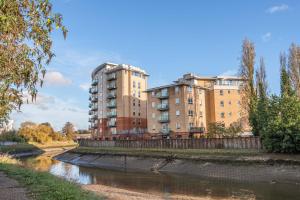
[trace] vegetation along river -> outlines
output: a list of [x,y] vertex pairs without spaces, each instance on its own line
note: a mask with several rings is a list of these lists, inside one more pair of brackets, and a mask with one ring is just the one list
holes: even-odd
[[99,185],[112,188],[124,189],[130,191],[163,196],[163,199],[170,199],[167,197],[176,195],[188,197],[193,197],[193,199],[266,199],[268,200],[299,199],[300,195],[300,185],[296,183],[285,184],[281,183],[260,183],[229,181],[217,179],[200,177],[171,174],[161,174],[151,173],[118,171],[95,168],[90,168],[78,166],[66,163],[53,159],[53,155],[48,153],[35,157],[30,157],[21,159],[25,166],[31,168],[42,171],[48,171],[52,174],[62,177],[68,180],[76,182],[83,185]]

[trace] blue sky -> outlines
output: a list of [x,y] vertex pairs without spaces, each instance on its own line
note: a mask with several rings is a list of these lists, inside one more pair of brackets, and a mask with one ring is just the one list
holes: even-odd
[[125,63],[142,67],[150,74],[149,83],[150,87],[169,83],[185,73],[192,72],[201,75],[235,74],[238,68],[242,40],[246,37],[253,41],[256,47],[257,61],[262,55],[265,59],[270,91],[276,93],[279,89],[279,52],[287,50],[291,42],[300,43],[300,28],[299,24],[300,14],[300,1],[288,1],[254,0],[250,1],[230,0],[225,1],[213,0],[206,1],[194,0],[162,0],[108,0],[52,0],[54,11],[63,14],[65,24],[69,31],[67,40],[63,40],[62,34],[57,31],[53,33],[54,49],[56,56],[47,68],[48,72],[45,86],[40,91],[37,102],[22,106],[22,113],[13,113],[11,118],[15,120],[15,127],[19,126],[20,122],[27,120],[38,122],[50,121],[56,129],[60,129],[66,121],[71,121],[79,128],[88,128],[88,88],[90,81],[90,72],[98,65],[107,61],[118,63]]

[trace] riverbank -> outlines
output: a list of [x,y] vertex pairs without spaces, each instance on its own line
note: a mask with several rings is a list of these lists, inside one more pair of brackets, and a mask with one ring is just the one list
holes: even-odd
[[[46,200],[44,199],[59,200],[70,200],[68,199],[77,200],[100,200],[105,199],[104,196],[100,196],[82,189],[79,185],[70,182],[57,177],[46,172],[40,172],[25,168],[17,165],[0,163],[0,171],[4,173],[9,177],[19,182],[22,187],[26,188],[26,195],[29,199]],[[3,182],[6,176],[0,176],[0,183]],[[9,194],[4,192],[4,197]],[[24,193],[22,193],[23,197],[24,197]],[[20,198],[18,199],[24,199]]]
[[127,171],[151,171],[157,173],[163,172],[196,176],[229,180],[255,182],[269,182],[292,183],[300,183],[300,159],[299,155],[289,156],[284,155],[268,154],[261,152],[252,152],[229,150],[177,150],[165,149],[167,150],[147,149],[143,149],[97,148],[85,148],[79,147],[57,156],[56,159],[80,166]]

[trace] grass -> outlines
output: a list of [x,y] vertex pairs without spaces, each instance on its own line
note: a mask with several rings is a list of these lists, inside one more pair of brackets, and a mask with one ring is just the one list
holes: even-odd
[[84,190],[77,184],[64,180],[51,174],[47,172],[40,172],[25,168],[21,166],[16,165],[12,164],[2,163],[0,161],[0,171],[2,171],[10,177],[16,180],[29,191],[28,196],[33,199],[40,200],[101,200],[105,198]]
[[47,143],[43,144],[34,142],[31,142],[29,143],[37,147],[42,149],[53,148],[67,147],[71,147],[78,146],[76,145],[78,144],[73,141],[54,141]]
[[75,153],[108,154],[124,154],[132,156],[145,156],[160,157],[175,156],[178,158],[194,158],[208,156],[212,157],[214,156],[218,157],[218,156],[222,157],[227,156],[227,157],[248,156],[254,156],[263,154],[260,150],[238,149],[154,149],[126,148],[109,147],[105,148],[83,147],[79,147],[70,151]]
[[18,143],[20,144],[5,146],[0,146],[0,152],[3,153],[15,154],[20,153],[25,153],[39,150],[39,148],[31,144],[25,143]]

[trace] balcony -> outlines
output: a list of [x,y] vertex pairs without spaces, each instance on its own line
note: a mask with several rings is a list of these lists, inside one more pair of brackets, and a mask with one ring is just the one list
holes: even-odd
[[158,104],[157,107],[157,109],[161,111],[168,110],[169,109],[169,105],[167,104]]
[[107,75],[107,81],[114,80],[116,79],[116,73],[111,73]]
[[92,103],[89,103],[89,108],[93,107],[92,106]]
[[116,92],[110,92],[107,94],[107,98],[110,99],[116,98]]
[[98,110],[98,106],[92,106],[91,111],[97,111]]
[[94,79],[93,81],[92,79],[92,85],[94,86],[98,84],[98,79]]
[[116,121],[108,121],[107,124],[108,127],[116,127]]
[[89,115],[92,115],[94,113],[91,111],[89,111]]
[[89,91],[91,94],[96,94],[98,91],[98,89],[96,88],[90,88]]
[[168,92],[159,92],[161,93],[157,93],[156,96],[157,98],[162,99],[168,98],[169,96]]
[[107,113],[107,117],[112,118],[112,117],[116,117],[117,116],[117,112],[115,111],[111,111]]
[[91,119],[98,119],[98,115],[96,114],[94,114]]
[[99,97],[95,96],[91,98],[92,103],[93,102],[97,102],[98,100],[98,98]]
[[169,122],[169,116],[167,115],[165,116],[160,116],[159,120],[157,120],[161,123],[165,123]]
[[162,128],[161,130],[160,128],[160,132],[162,135],[166,135],[170,134],[170,129],[168,128]]
[[111,101],[107,103],[107,107],[110,108],[115,108],[117,105],[116,101]]
[[189,132],[192,133],[204,133],[205,132],[205,128],[203,127],[190,127]]
[[116,89],[116,84],[115,83],[111,83],[107,85],[107,89],[112,90],[112,89]]

